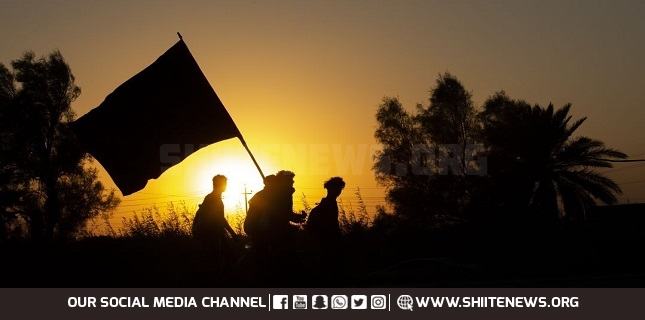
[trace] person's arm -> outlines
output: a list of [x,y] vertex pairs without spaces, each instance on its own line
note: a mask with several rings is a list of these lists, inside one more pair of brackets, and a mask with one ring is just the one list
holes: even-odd
[[225,228],[230,234],[233,238],[237,238],[237,235],[226,219],[224,219],[225,223]]
[[301,211],[300,215],[294,212],[291,213],[290,221],[297,223],[301,223],[305,221],[307,216],[306,212],[305,211]]
[[223,224],[225,228],[230,234],[233,239],[237,238],[237,235],[233,229],[230,225],[228,221],[222,213],[221,219],[223,220]]
[[215,209],[217,213],[217,219],[220,220],[220,226],[224,226],[225,230],[229,232],[232,237],[236,239],[237,235],[232,228],[229,223],[225,216],[224,209],[224,205],[220,198],[218,198],[218,201],[214,203]]

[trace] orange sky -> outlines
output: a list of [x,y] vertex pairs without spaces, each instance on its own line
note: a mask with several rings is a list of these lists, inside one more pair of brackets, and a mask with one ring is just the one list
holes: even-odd
[[[571,101],[573,117],[589,117],[578,133],[592,136],[637,158],[645,157],[643,134],[645,91],[642,87],[645,70],[645,21],[645,3],[635,1],[345,1],[4,1],[0,15],[2,38],[0,61],[7,64],[29,48],[42,55],[57,47],[70,64],[83,93],[72,106],[80,116],[99,105],[111,91],[151,63],[177,41],[179,31],[210,82],[238,126],[267,175],[283,168],[296,171],[296,207],[303,192],[312,203],[324,195],[323,180],[340,174],[348,183],[342,199],[355,203],[354,190],[360,186],[371,211],[383,198],[383,190],[377,186],[370,170],[376,109],[383,96],[398,96],[410,111],[417,102],[427,104],[428,94],[439,73],[448,71],[457,76],[472,93],[477,106],[496,91],[504,89],[511,97],[545,105],[552,101],[557,107]],[[162,208],[169,200],[199,203],[208,190],[209,177],[218,172],[229,175],[229,189],[225,195],[229,209],[241,200],[244,183],[255,193],[261,185],[259,175],[238,140],[230,140],[210,146],[169,171],[140,192],[124,198],[117,217],[156,203]],[[645,164],[621,164],[606,172],[625,189],[620,201],[645,202]],[[104,182],[114,185],[103,171]]]

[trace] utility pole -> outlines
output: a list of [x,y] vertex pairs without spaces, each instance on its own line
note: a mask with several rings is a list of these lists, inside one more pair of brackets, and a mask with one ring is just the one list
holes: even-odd
[[248,213],[248,201],[247,196],[251,194],[253,192],[251,191],[247,191],[247,188],[245,183],[244,188],[244,192],[242,194],[244,195],[245,203],[245,213]]

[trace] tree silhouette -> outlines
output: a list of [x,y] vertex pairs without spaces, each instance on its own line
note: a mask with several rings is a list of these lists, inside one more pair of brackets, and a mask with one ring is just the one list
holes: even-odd
[[[429,142],[442,152],[444,156],[457,152],[454,156],[459,158],[459,171],[454,174],[466,175],[468,170],[467,156],[468,148],[477,142],[477,136],[479,129],[479,123],[476,110],[472,101],[472,94],[468,92],[459,80],[450,73],[445,73],[437,79],[435,87],[431,90],[430,105],[426,108],[416,106],[419,112],[415,119],[419,123]],[[455,151],[450,146],[458,147]]]
[[70,105],[80,94],[80,88],[75,85],[75,78],[59,51],[54,51],[46,57],[36,58],[34,52],[27,52],[19,59],[12,61],[13,72],[0,63],[0,136],[2,140],[0,168],[1,192],[5,195],[12,195],[2,205],[3,221],[15,221],[14,217],[22,217],[27,224],[32,238],[45,241],[73,236],[82,229],[87,219],[112,210],[120,203],[113,191],[108,193],[97,178],[96,170],[85,168],[90,160],[86,153],[80,148],[67,124],[75,118]]
[[375,133],[376,140],[383,145],[383,149],[376,152],[374,156],[375,163],[373,167],[377,182],[387,189],[386,198],[394,207],[394,212],[401,217],[424,218],[424,213],[431,209],[425,205],[429,202],[421,199],[428,199],[427,190],[428,176],[415,174],[414,169],[420,166],[417,149],[424,144],[423,134],[418,123],[411,114],[407,112],[397,98],[385,97],[378,109],[376,116],[378,127]]
[[609,160],[627,158],[625,153],[605,147],[603,142],[587,137],[572,137],[573,133],[582,125],[586,118],[573,121],[569,114],[571,103],[556,110],[552,104],[545,108],[538,105],[531,106],[524,101],[511,99],[503,92],[499,92],[485,102],[484,109],[480,115],[483,123],[483,136],[489,150],[489,171],[496,187],[499,203],[513,209],[529,209],[530,213],[538,214],[553,220],[564,218],[570,220],[582,220],[588,208],[595,205],[596,200],[610,205],[617,201],[615,194],[622,192],[616,183],[598,173],[593,169],[613,167]]
[[432,154],[434,171],[430,181],[430,187],[434,194],[435,202],[434,209],[446,214],[460,216],[464,214],[472,199],[474,191],[479,185],[482,179],[476,174],[479,170],[479,164],[472,161],[479,151],[477,147],[480,130],[480,120],[477,116],[477,111],[472,100],[472,95],[455,76],[449,73],[439,74],[436,84],[430,91],[430,103],[428,107],[417,106],[418,113],[415,119],[419,124],[424,135],[426,143],[433,146]]
[[375,135],[376,140],[383,145],[383,149],[375,155],[376,164],[374,168],[378,182],[387,188],[387,200],[392,203],[396,214],[413,220],[415,225],[425,225],[445,216],[457,217],[463,214],[470,201],[478,176],[472,175],[476,165],[471,161],[476,150],[474,146],[479,132],[479,119],[470,94],[456,77],[447,72],[438,76],[435,87],[431,89],[430,103],[428,107],[417,105],[416,114],[409,114],[396,98],[385,98],[379,107],[376,118],[378,125]]
[[[384,98],[376,114],[378,126],[374,136],[384,148],[375,154],[374,169],[377,181],[387,189],[387,200],[393,204],[395,215],[409,219],[417,225],[436,222],[439,217],[466,217],[470,214],[483,213],[554,221],[584,219],[587,209],[599,202],[610,204],[617,202],[616,194],[622,192],[616,183],[596,172],[595,168],[612,167],[610,160],[627,158],[623,152],[605,147],[603,142],[587,137],[573,137],[574,133],[587,119],[572,120],[570,103],[557,110],[552,104],[545,108],[538,105],[532,106],[524,101],[511,99],[502,91],[489,98],[479,113],[474,106],[470,94],[455,76],[446,73],[439,76],[435,87],[431,90],[430,105],[426,108],[418,104],[415,115],[407,112],[396,98]],[[486,155],[486,178],[473,173],[473,168],[482,164],[468,160],[481,155]],[[471,147],[483,141],[482,151]]]

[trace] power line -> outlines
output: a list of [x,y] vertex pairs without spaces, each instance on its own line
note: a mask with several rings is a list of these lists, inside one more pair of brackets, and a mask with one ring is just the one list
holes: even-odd
[[610,169],[605,171],[601,171],[600,173],[610,173],[623,171],[637,168],[644,167],[645,165],[645,164],[639,164],[630,166],[627,167]]
[[161,199],[170,198],[201,198],[201,196],[160,196],[156,197],[139,199],[126,199],[120,201],[122,202],[128,202],[145,201]]
[[645,162],[645,159],[605,159],[601,158],[589,157],[589,159],[601,161],[612,162]]
[[158,193],[142,192],[138,192],[138,194],[156,195],[163,196],[185,196],[201,194],[207,194],[211,191],[205,190],[207,191],[196,191],[179,194],[172,194]]
[[618,185],[622,185],[631,184],[645,182],[645,180],[637,180],[639,181],[635,181],[620,183],[618,183]]

